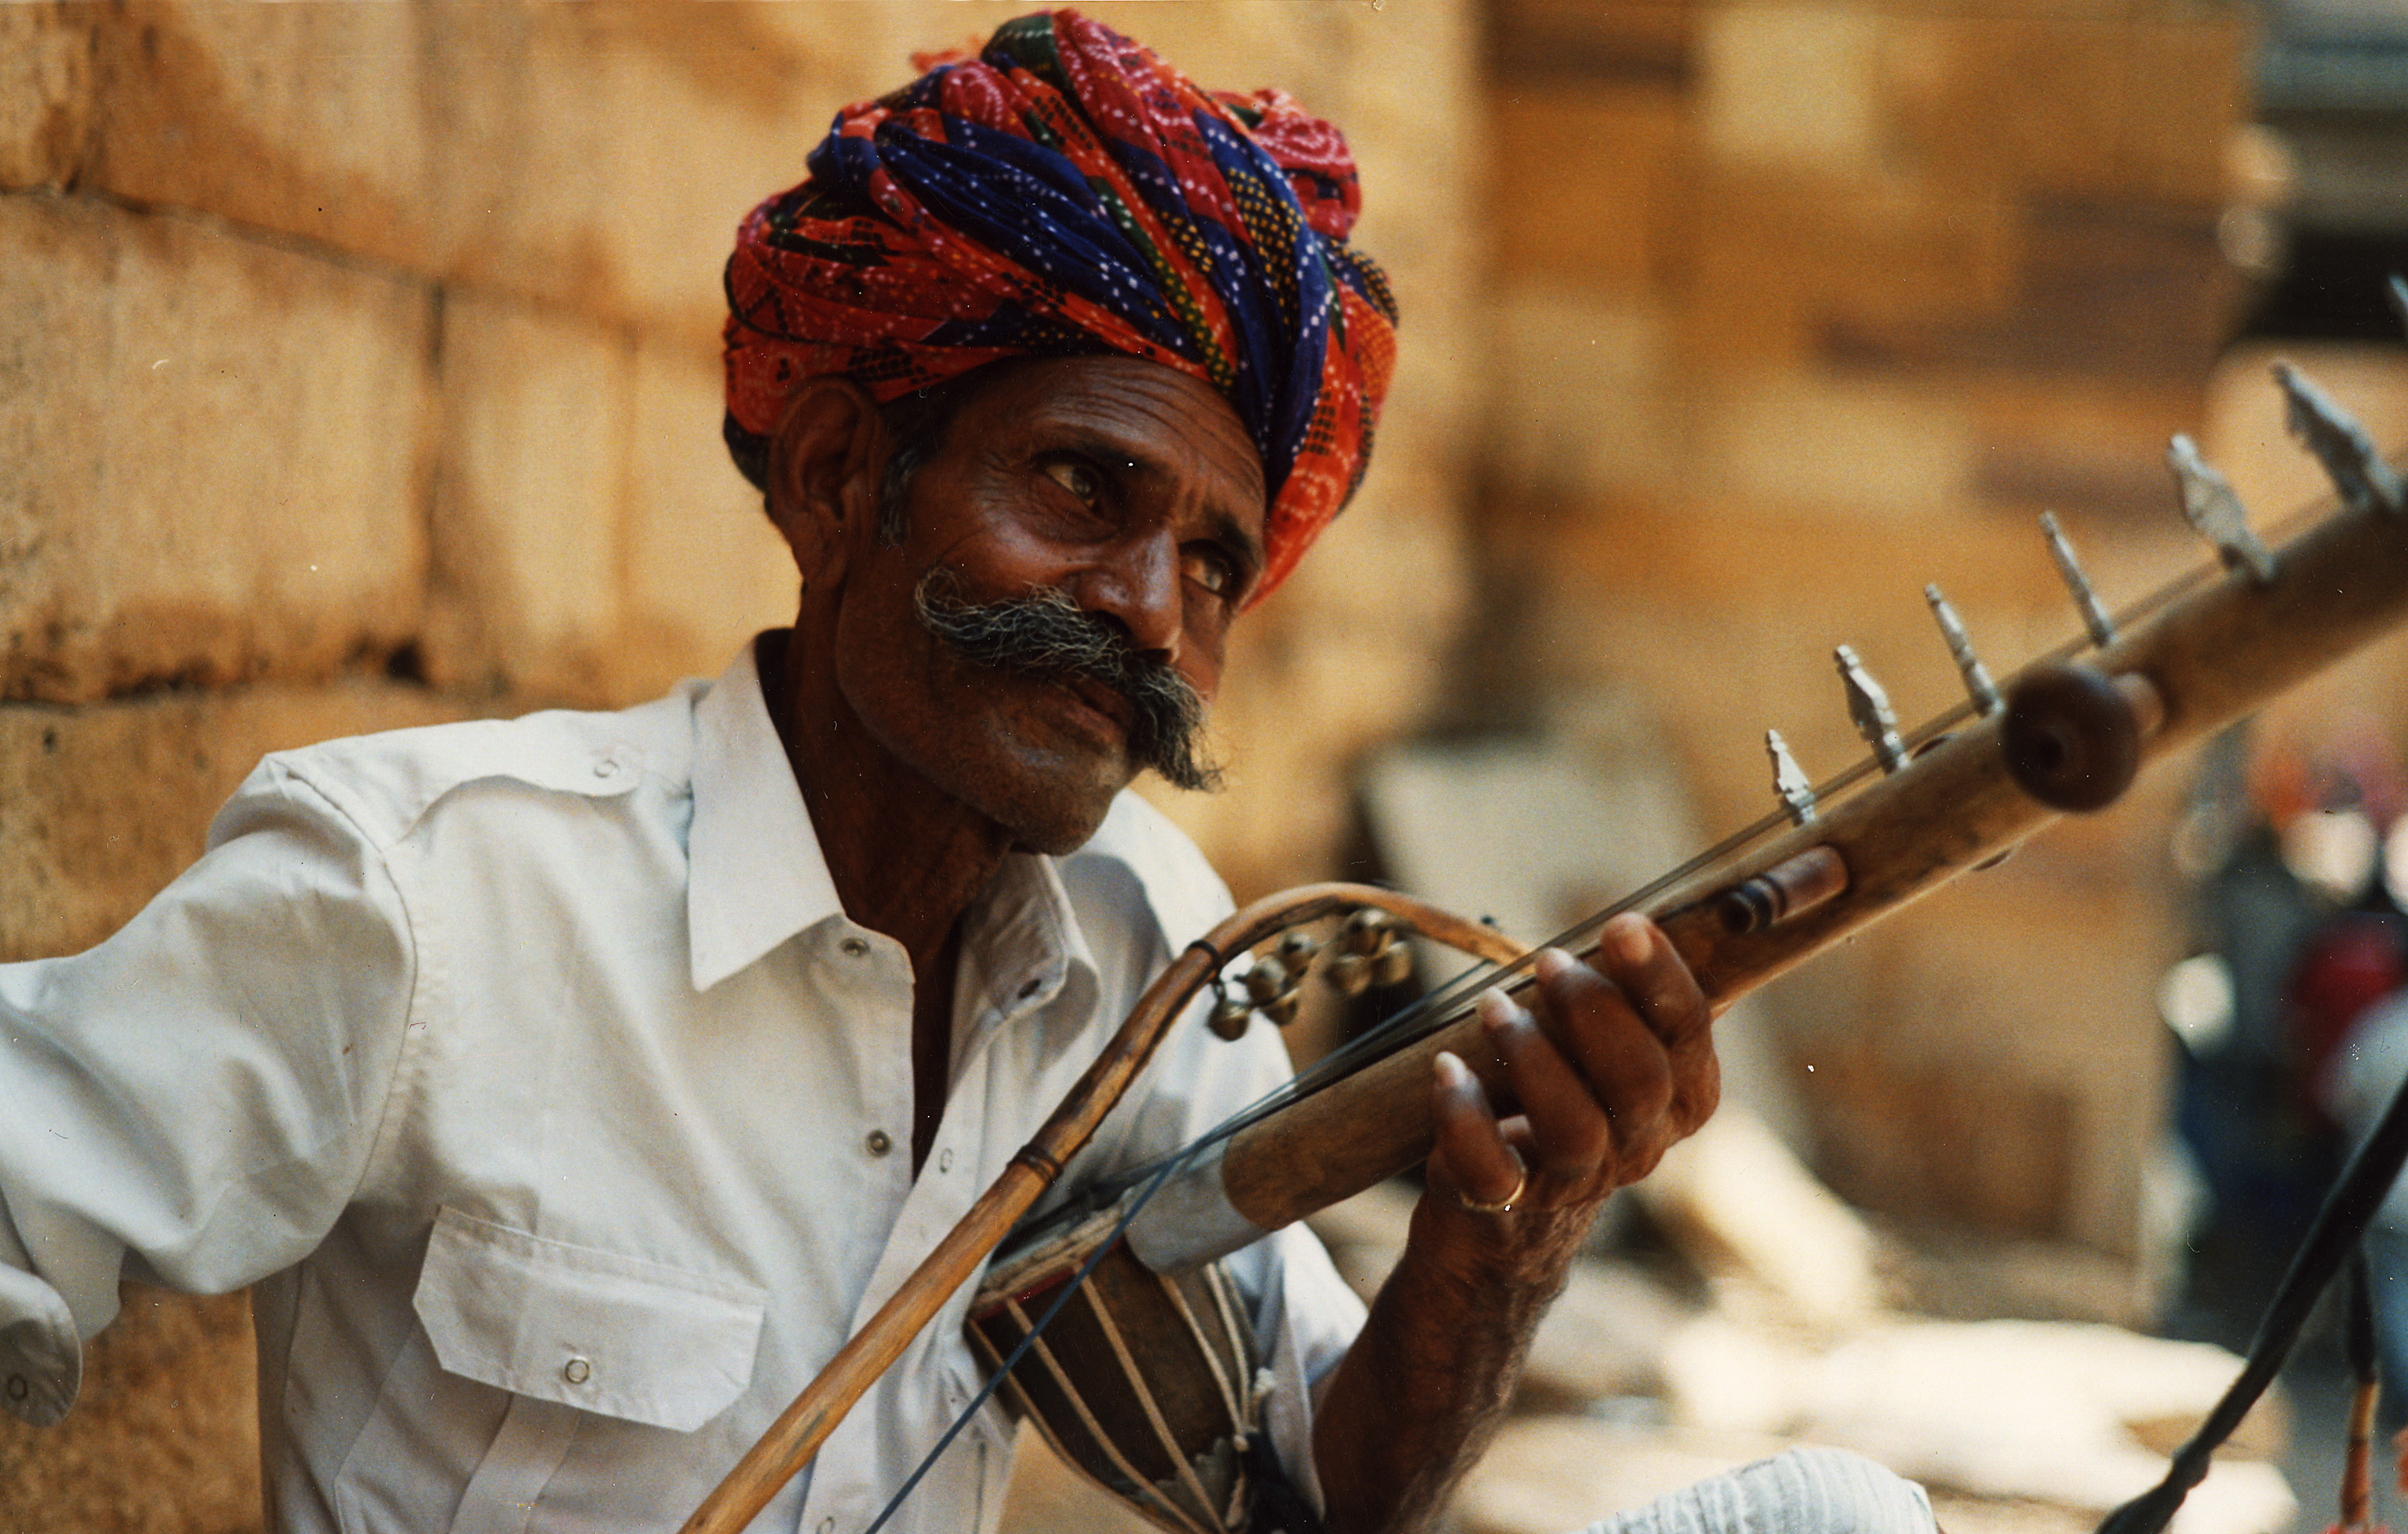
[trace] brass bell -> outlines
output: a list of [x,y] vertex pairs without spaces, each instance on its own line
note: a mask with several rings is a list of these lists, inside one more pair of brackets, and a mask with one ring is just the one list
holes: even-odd
[[1234,1041],[1241,1038],[1249,1026],[1254,1009],[1246,1000],[1225,995],[1212,1008],[1209,1016],[1209,1025],[1213,1033],[1224,1040]]
[[1261,1006],[1258,1011],[1277,1026],[1285,1028],[1295,1021],[1299,1009],[1300,996],[1297,990],[1291,989]]
[[1409,944],[1392,935],[1389,943],[1370,960],[1373,982],[1382,986],[1395,986],[1410,979],[1413,966],[1413,953]]
[[1371,960],[1360,953],[1343,952],[1329,960],[1324,970],[1326,981],[1342,996],[1350,997],[1361,995],[1371,983]]
[[1243,983],[1248,996],[1256,1007],[1264,1007],[1294,988],[1288,970],[1277,959],[1266,957],[1256,961],[1246,973]]
[[1291,929],[1282,937],[1275,951],[1276,957],[1288,977],[1301,976],[1310,967],[1320,946],[1309,934],[1300,930]]
[[1391,925],[1391,918],[1376,907],[1360,907],[1349,914],[1341,925],[1338,940],[1344,953],[1368,955],[1379,951],[1383,936]]

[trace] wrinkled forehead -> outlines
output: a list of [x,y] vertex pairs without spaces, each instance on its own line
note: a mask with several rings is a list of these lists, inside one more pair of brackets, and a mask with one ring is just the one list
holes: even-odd
[[1264,533],[1268,491],[1262,457],[1235,410],[1216,390],[1183,372],[1139,358],[1109,354],[1061,358],[1022,358],[991,365],[958,381],[962,388],[949,399],[888,408],[890,427],[917,434],[929,450],[974,436],[960,445],[972,450],[1081,453],[1161,489],[1192,495],[1231,523],[1231,531],[1258,552]]

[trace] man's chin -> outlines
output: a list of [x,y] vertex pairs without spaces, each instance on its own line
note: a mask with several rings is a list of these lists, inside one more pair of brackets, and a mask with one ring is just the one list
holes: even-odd
[[1056,857],[1075,853],[1092,839],[1105,817],[1100,814],[1076,826],[1051,825],[1039,828],[1012,827],[1012,849],[1017,852]]
[[1096,763],[1096,770],[1082,781],[1066,781],[1058,775],[1020,793],[1006,793],[991,798],[982,808],[987,816],[1008,832],[1016,850],[1054,856],[1065,855],[1085,845],[1100,827],[1120,790],[1135,776],[1133,771],[1116,767],[1107,771]]

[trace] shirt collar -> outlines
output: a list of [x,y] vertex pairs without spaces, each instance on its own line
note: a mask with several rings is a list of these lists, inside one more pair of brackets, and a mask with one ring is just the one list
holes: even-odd
[[[812,822],[768,710],[756,664],[756,641],[745,644],[695,706],[687,903],[691,979],[697,992],[710,989],[797,934],[844,912]],[[1092,986],[1096,965],[1054,858],[1013,853],[972,918],[968,946],[980,961],[979,984],[1015,987],[985,997],[1001,1011],[1047,1004],[1069,987]],[[1130,795],[1123,794],[1082,855],[1116,856],[1139,873],[1140,886],[1173,947],[1200,934],[1216,911],[1190,910],[1195,899],[1162,888],[1161,857],[1144,852],[1168,835],[1167,825]],[[1035,975],[991,967],[996,946],[1046,954]],[[1039,983],[1027,996],[1016,992],[1033,977]],[[1201,883],[1220,890],[1207,873]]]
[[811,821],[763,695],[752,643],[747,643],[696,706],[687,899],[692,982],[698,991],[709,989],[801,931],[844,912]]

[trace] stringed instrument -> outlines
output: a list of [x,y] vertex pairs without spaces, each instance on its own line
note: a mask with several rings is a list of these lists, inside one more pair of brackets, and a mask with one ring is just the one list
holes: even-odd
[[[1211,1260],[1424,1161],[1432,1147],[1427,1088],[1436,1052],[1448,1049],[1473,1067],[1502,1112],[1512,1109],[1470,1008],[1477,989],[1529,984],[1525,949],[1501,935],[1383,889],[1326,883],[1274,896],[1240,910],[1176,957],[1054,1117],[881,1312],[856,1335],[684,1526],[688,1534],[735,1534],[811,1456],[847,1410],[1011,1231],[1100,1122],[1168,1026],[1208,988],[1220,993],[1214,1025],[1243,1026],[1249,1011],[1288,1011],[1314,956],[1296,930],[1334,917],[1353,919],[1318,962],[1375,961],[1400,926],[1473,955],[1489,966],[1409,1011],[1417,1026],[1360,1068],[1311,1073],[1288,1099],[1244,1118],[1125,1186],[1023,1232],[994,1264],[972,1309],[972,1342],[994,1363],[1021,1351],[1004,1387],[1073,1463],[1157,1524],[1186,1534],[1229,1534],[1251,1527],[1261,1478],[1249,1472],[1259,1411],[1240,1312]],[[1879,687],[1842,646],[1839,664],[1872,760],[1815,791],[1770,738],[1784,810],[1624,901],[1661,925],[1717,1010],[1965,871],[1993,861],[2058,816],[2110,805],[2142,767],[2224,726],[2408,620],[2408,489],[2356,424],[2295,371],[2277,368],[2293,427],[2334,481],[2340,509],[2275,550],[2258,541],[2231,486],[2179,436],[2168,452],[2186,518],[2216,547],[2222,568],[2199,573],[2111,619],[2050,518],[2043,524],[2085,620],[2086,637],[1994,686],[1939,594],[1927,592],[1968,687],[1969,703],[1913,733],[1900,733]],[[1136,1365],[1175,1347],[1185,1362],[1156,1382]],[[1243,974],[1241,1000],[1227,974],[1257,945],[1274,945]],[[1065,1315],[1061,1337],[1031,1335],[1049,1305]],[[1608,910],[1557,942],[1581,951]],[[2408,288],[2394,279],[2394,300],[2408,319]]]

